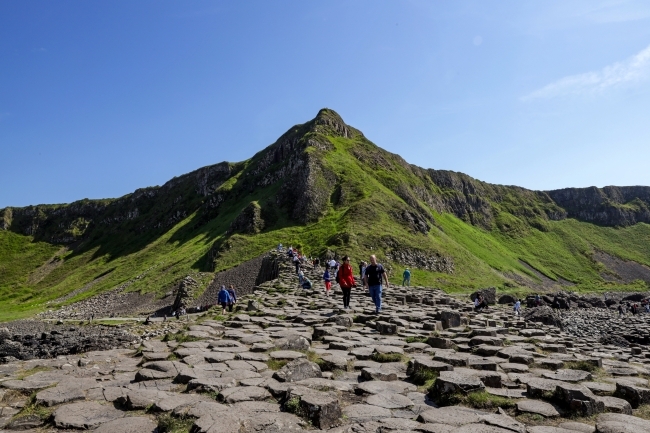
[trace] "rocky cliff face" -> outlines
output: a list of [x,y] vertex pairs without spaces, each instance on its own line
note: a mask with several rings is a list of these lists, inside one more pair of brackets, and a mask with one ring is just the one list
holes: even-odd
[[[322,109],[312,121],[291,128],[274,143],[247,161],[235,164],[225,162],[205,167],[173,179],[161,186],[140,189],[121,198],[105,200],[81,200],[67,205],[40,205],[0,210],[0,229],[33,236],[38,240],[66,244],[114,233],[140,233],[166,230],[196,212],[199,216],[195,224],[203,224],[221,215],[223,207],[254,191],[279,185],[278,191],[259,206],[245,209],[232,229],[254,234],[266,226],[271,228],[278,212],[283,212],[296,222],[303,224],[318,220],[325,212],[338,191],[339,199],[354,195],[340,186],[347,180],[332,172],[324,162],[326,155],[335,149],[330,138],[358,139],[365,147],[351,147],[350,151],[364,168],[374,172],[406,172],[412,180],[385,183],[405,204],[404,208],[392,210],[392,217],[415,232],[426,234],[435,223],[430,210],[452,213],[466,222],[488,229],[512,230],[519,220],[542,230],[549,220],[560,220],[568,217],[606,226],[625,226],[641,222],[650,222],[650,187],[573,188],[553,191],[533,191],[513,186],[492,185],[452,171],[428,170],[409,164],[400,157],[385,151],[368,142],[359,131],[345,124],[339,115],[332,110]],[[513,216],[506,220],[500,216],[504,211]]]
[[571,188],[549,191],[549,196],[560,206],[565,209],[569,217],[606,226],[629,226],[639,222],[650,223],[650,187],[642,186],[623,187],[610,186],[600,189],[595,187],[585,188]]

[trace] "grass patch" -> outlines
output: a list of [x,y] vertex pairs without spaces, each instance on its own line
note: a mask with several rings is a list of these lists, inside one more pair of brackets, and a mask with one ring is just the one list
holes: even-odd
[[175,417],[169,414],[162,414],[158,419],[158,429],[159,433],[190,433],[192,427],[195,421],[191,418],[179,417]]
[[287,412],[300,416],[301,408],[300,409],[301,398],[298,396],[294,396],[286,401],[283,406],[286,412]]
[[406,343],[426,343],[427,339],[427,337],[421,336],[410,336],[405,339]]
[[390,362],[401,362],[405,359],[404,355],[396,353],[385,354],[381,353],[373,353],[371,357],[375,362],[385,363]]
[[22,408],[20,412],[12,418],[16,418],[22,416],[30,415],[34,415],[38,416],[41,420],[46,421],[50,418],[55,408],[50,408],[46,407],[36,404],[36,397],[37,393],[33,392],[30,396],[28,401],[26,405]]
[[485,391],[478,391],[465,394],[458,393],[441,396],[437,396],[430,394],[440,406],[461,405],[471,407],[477,409],[496,409],[500,407],[504,409],[510,409],[516,407],[516,400],[490,394]]
[[50,367],[40,366],[30,369],[21,371],[17,374],[16,375],[16,379],[18,380],[22,380],[25,378],[40,372],[50,371],[51,369]]
[[571,362],[564,362],[564,369],[580,370],[585,371],[591,373],[596,373],[600,368],[595,365],[587,361],[575,361]]
[[412,382],[417,385],[422,386],[426,386],[427,389],[431,387],[436,379],[439,377],[439,372],[427,370],[417,370],[411,377]]
[[275,371],[279,370],[286,365],[288,361],[284,360],[278,360],[271,358],[266,363],[269,369]]
[[650,404],[643,404],[638,407],[638,408],[633,410],[633,414],[634,416],[648,420],[650,420]]
[[200,341],[204,339],[192,336],[186,334],[182,332],[176,333],[169,333],[164,336],[162,340],[163,342],[174,341],[178,343],[191,342]]

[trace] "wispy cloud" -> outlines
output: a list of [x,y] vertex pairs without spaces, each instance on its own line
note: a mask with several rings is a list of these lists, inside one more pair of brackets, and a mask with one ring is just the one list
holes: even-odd
[[611,88],[638,83],[650,76],[650,45],[643,50],[625,61],[613,63],[600,70],[565,77],[530,93],[520,99],[526,101],[537,99],[546,99],[563,96],[598,93]]

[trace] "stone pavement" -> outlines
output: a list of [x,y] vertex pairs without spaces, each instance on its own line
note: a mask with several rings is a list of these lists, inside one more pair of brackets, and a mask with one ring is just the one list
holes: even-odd
[[241,299],[238,312],[225,318],[213,314],[192,318],[180,331],[144,341],[139,350],[118,349],[0,364],[0,431],[54,432],[92,430],[109,433],[184,431],[211,433],[272,433],[322,430],[334,433],[398,432],[461,433],[637,433],[650,432],[650,387],[649,350],[639,346],[625,348],[604,345],[591,338],[578,339],[554,327],[518,320],[508,309],[492,308],[484,313],[474,313],[471,304],[432,289],[393,287],[386,290],[384,312],[375,316],[371,300],[361,288],[353,291],[351,310],[343,310],[339,292],[325,298],[317,271],[307,271],[315,290],[300,290],[290,262],[282,261],[279,278],[261,285],[254,294]]

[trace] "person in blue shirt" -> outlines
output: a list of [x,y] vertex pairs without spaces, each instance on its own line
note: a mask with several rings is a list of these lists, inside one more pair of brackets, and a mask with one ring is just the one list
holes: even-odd
[[410,286],[410,282],[411,274],[410,270],[407,268],[406,268],[403,273],[403,286]]
[[226,289],[225,285],[222,285],[220,290],[218,293],[218,303],[221,304],[222,308],[222,315],[226,315],[226,309],[231,301],[230,295]]

